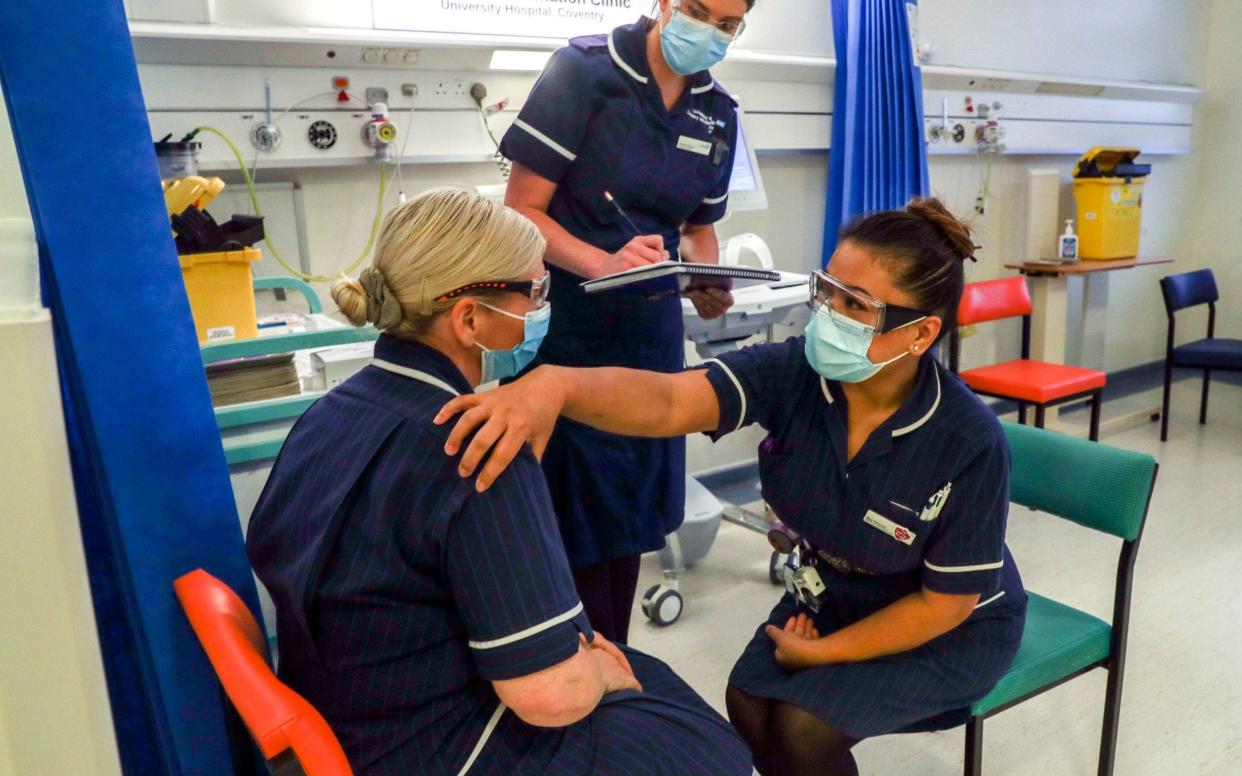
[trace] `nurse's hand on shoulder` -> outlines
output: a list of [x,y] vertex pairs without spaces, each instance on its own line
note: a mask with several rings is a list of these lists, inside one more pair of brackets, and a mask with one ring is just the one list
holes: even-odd
[[708,288],[687,291],[685,295],[693,304],[699,316],[705,320],[712,320],[725,314],[734,305],[734,299],[731,293],[722,289]]
[[650,264],[668,260],[671,255],[665,250],[663,237],[659,235],[639,235],[630,240],[621,250],[608,255],[601,265],[599,275],[601,277]]
[[803,612],[796,617],[790,617],[783,630],[771,625],[766,626],[766,632],[775,644],[775,660],[782,668],[792,671],[825,664],[820,652],[820,635],[812,619]]
[[546,367],[539,367],[514,382],[483,393],[466,394],[452,400],[441,409],[433,421],[440,426],[456,415],[461,416],[450,433],[444,449],[447,455],[456,455],[473,432],[473,438],[459,461],[458,472],[463,478],[472,475],[486,456],[487,461],[476,480],[476,490],[481,493],[490,487],[529,442],[536,458],[541,459],[564,403],[564,398],[557,391],[556,380],[547,380]]

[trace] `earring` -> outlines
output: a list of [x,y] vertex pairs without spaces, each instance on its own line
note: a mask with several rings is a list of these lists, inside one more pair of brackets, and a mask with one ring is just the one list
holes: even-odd
[[920,346],[916,345],[913,346],[913,350],[915,353],[919,352],[920,348]]

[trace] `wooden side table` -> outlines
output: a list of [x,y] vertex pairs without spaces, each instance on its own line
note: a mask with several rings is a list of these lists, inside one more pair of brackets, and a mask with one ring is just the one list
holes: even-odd
[[[1107,329],[1108,288],[1105,273],[1121,270],[1172,263],[1172,258],[1135,258],[1103,261],[1085,260],[1065,264],[1055,260],[1039,260],[1005,264],[1006,268],[1016,270],[1030,279],[1033,305],[1031,341],[1031,358],[1063,365],[1066,361],[1066,347],[1069,312],[1068,297],[1068,279],[1078,275],[1084,282],[1080,322],[1083,347],[1083,362],[1102,361]],[[1101,428],[1113,428],[1130,422],[1144,411],[1103,423]],[[1048,426],[1056,424],[1060,408],[1049,408]]]

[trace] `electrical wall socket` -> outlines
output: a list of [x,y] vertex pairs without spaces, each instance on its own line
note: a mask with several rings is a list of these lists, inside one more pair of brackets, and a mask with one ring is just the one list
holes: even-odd
[[434,96],[444,96],[463,97],[468,96],[468,90],[464,80],[458,79],[451,79],[437,82],[434,91]]
[[401,95],[408,97],[414,97],[418,96],[418,85],[413,83],[403,83],[401,86]]

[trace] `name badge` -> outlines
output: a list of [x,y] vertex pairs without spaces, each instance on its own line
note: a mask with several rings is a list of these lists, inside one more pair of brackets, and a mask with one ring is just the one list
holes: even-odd
[[864,517],[864,522],[908,546],[912,544],[916,536],[913,532],[878,513],[869,509]]
[[680,136],[677,145],[678,149],[706,156],[710,153],[711,148],[711,144],[707,141],[697,139],[686,136]]

